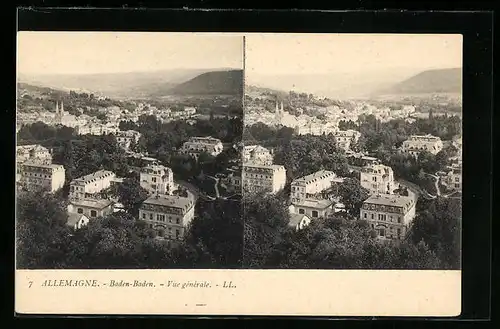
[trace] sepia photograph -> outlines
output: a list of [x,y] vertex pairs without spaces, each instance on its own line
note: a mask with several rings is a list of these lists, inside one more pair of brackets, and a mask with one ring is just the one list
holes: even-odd
[[13,236],[14,318],[55,317],[269,318],[359,320],[474,320],[491,318],[491,211],[493,102],[492,91],[492,12],[445,11],[204,9],[64,8],[18,7],[16,17],[16,85],[11,106],[4,111],[12,128],[14,209]]
[[243,267],[253,269],[342,269],[461,270],[462,172],[462,35],[446,34],[248,34],[245,43],[245,80],[242,183],[243,187],[244,246]]
[[212,33],[89,32],[39,32],[21,31],[17,36],[16,182],[16,269],[132,269],[237,268],[242,265],[243,227],[241,212],[241,141],[243,129],[243,37]]

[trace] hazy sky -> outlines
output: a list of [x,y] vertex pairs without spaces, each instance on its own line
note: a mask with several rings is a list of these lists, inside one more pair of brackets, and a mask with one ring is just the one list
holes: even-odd
[[241,36],[216,34],[212,33],[172,33],[100,32],[23,32],[18,32],[18,54],[17,58],[18,72],[26,74],[68,74],[146,71],[185,68],[243,68],[243,42]]
[[462,66],[462,35],[440,35],[422,34],[418,35],[388,34],[271,34],[247,35],[246,40],[245,66],[246,76],[250,81],[253,75],[306,74],[317,74],[337,72],[362,72],[366,70],[380,70],[394,68],[416,68],[420,69],[435,68],[449,68]]

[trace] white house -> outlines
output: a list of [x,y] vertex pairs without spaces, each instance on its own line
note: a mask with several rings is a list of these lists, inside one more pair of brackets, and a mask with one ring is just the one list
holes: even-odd
[[290,220],[288,225],[298,231],[304,228],[310,224],[311,220],[307,215],[303,214],[291,214],[290,216]]
[[86,215],[82,214],[75,213],[71,213],[68,217],[68,220],[66,224],[68,226],[75,230],[79,229],[85,226],[89,223],[89,219]]

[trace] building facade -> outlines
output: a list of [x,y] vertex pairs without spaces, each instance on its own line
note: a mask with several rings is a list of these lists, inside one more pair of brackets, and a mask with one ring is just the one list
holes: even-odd
[[459,191],[463,190],[462,189],[462,165],[461,163],[457,163],[453,165],[452,165],[445,180],[445,184],[451,189]]
[[231,171],[225,178],[222,182],[226,185],[228,191],[237,193],[242,191],[242,180],[241,171]]
[[100,124],[87,124],[85,125],[80,125],[75,128],[75,132],[79,135],[94,135],[98,136],[102,135],[113,134],[117,133],[118,130],[119,129],[113,126],[108,126]]
[[37,144],[31,145],[24,145],[16,147],[16,162],[21,163],[27,161],[37,162],[45,164],[49,164],[52,163],[52,155],[49,149]]
[[377,233],[378,238],[385,239],[403,239],[411,227],[413,220],[415,216],[416,200],[410,197],[406,197],[397,195],[378,194],[371,196],[363,202],[360,212],[360,219],[368,221],[372,227]]
[[254,192],[275,193],[283,189],[286,183],[286,169],[281,165],[271,165],[267,166],[248,164],[243,166],[242,175],[242,181],[243,189],[247,191]]
[[427,135],[412,135],[409,139],[404,141],[401,148],[403,152],[410,154],[417,157],[420,153],[425,151],[435,155],[443,149],[443,144],[442,140],[438,137],[429,134]]
[[73,214],[84,215],[90,219],[107,216],[113,213],[113,202],[109,200],[95,199],[74,199],[76,200],[71,200],[68,206],[68,212],[70,216]]
[[194,213],[195,203],[192,197],[186,197],[161,195],[151,196],[151,197],[144,201],[139,210],[139,219],[145,221],[150,229],[153,229],[157,238],[178,241],[183,239],[189,224],[194,217]]
[[268,165],[272,165],[273,161],[273,154],[267,149],[259,145],[248,145],[243,147],[243,163],[247,164]]
[[68,215],[68,220],[66,224],[66,225],[75,230],[79,229],[85,226],[89,223],[90,219],[86,216],[84,214],[72,213]]
[[81,199],[90,198],[105,189],[109,188],[112,184],[116,178],[116,176],[113,172],[104,170],[100,170],[96,172],[73,180],[70,184],[69,199]]
[[365,188],[372,194],[393,194],[396,187],[394,179],[394,174],[392,168],[381,164],[376,164],[363,167],[360,174],[360,178],[361,186]]
[[303,229],[310,224],[311,220],[309,217],[303,214],[291,214],[290,217],[289,226],[297,231]]
[[313,198],[319,193],[326,190],[331,188],[333,183],[337,180],[336,174],[332,171],[321,170],[314,173],[294,180],[291,184],[291,196],[290,194],[291,202],[293,203],[308,199]]
[[74,115],[69,114],[68,112],[64,111],[64,105],[62,101],[61,102],[60,107],[58,102],[56,102],[56,105],[54,121],[55,124],[63,125],[65,126],[74,128],[78,126],[80,122],[79,122],[78,118]]
[[355,144],[359,139],[361,135],[361,133],[357,131],[353,130],[346,130],[344,131],[337,131],[333,133],[333,136],[336,144],[338,148],[345,150],[349,150],[353,144]]
[[126,150],[128,150],[130,147],[132,143],[137,143],[141,135],[139,132],[132,130],[129,130],[125,131],[119,131],[115,133],[115,135],[118,145],[122,148]]
[[21,171],[20,184],[26,189],[31,191],[40,190],[44,190],[50,192],[55,192],[61,188],[62,188],[65,182],[65,169],[62,165],[52,164],[44,164],[33,162],[26,162],[19,165],[21,168],[20,173]]
[[42,146],[37,144],[32,145],[24,145],[16,147],[16,182],[20,182],[22,175],[22,171],[23,167],[21,164],[28,161],[34,163],[36,163],[48,165],[52,163],[52,155],[50,150]]
[[140,177],[140,186],[147,190],[151,194],[162,194],[171,195],[176,188],[173,177],[173,173],[171,168],[160,165],[149,165],[145,167],[141,168]]
[[289,210],[292,215],[294,214],[305,215],[309,217],[310,219],[325,218],[334,212],[334,205],[333,201],[326,199],[305,199],[292,203]]
[[221,153],[223,149],[223,145],[221,140],[215,138],[209,137],[193,137],[186,141],[183,145],[181,149],[181,153],[188,154],[198,160],[199,155],[204,152],[209,154],[213,156],[216,156]]

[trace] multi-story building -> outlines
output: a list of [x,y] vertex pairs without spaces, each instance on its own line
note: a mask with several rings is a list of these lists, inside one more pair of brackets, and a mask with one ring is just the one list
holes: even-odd
[[20,181],[22,177],[22,171],[23,167],[21,164],[27,161],[34,163],[45,164],[52,164],[52,155],[50,151],[46,148],[40,145],[35,144],[33,145],[25,145],[16,147],[16,182]]
[[223,145],[220,139],[209,137],[192,137],[184,143],[181,149],[181,153],[188,154],[193,157],[197,159],[201,153],[205,152],[213,156],[216,156],[221,153],[223,149]]
[[118,130],[119,129],[113,126],[108,126],[100,124],[87,124],[85,125],[80,125],[75,128],[75,132],[79,135],[100,135],[113,134],[117,132]]
[[110,187],[116,176],[113,172],[104,170],[100,170],[93,173],[73,180],[70,184],[69,199],[81,199],[90,198],[94,196],[101,191]]
[[112,214],[114,209],[113,206],[113,201],[109,200],[101,199],[75,199],[71,200],[68,206],[68,211],[69,215],[75,214],[79,214],[84,215],[90,219],[99,217],[103,217]]
[[185,107],[184,109],[184,113],[189,116],[192,115],[196,114],[196,108],[194,107]]
[[438,137],[428,134],[426,135],[413,135],[408,139],[404,141],[401,148],[403,152],[409,153],[414,156],[418,156],[421,152],[425,151],[435,155],[443,149],[443,144],[442,140]]
[[299,202],[303,200],[308,199],[315,198],[317,194],[328,189],[332,187],[332,185],[337,179],[336,174],[332,171],[321,170],[314,173],[294,180],[291,184],[291,193],[290,197],[292,203]]
[[339,131],[341,130],[334,132],[333,135],[337,147],[346,150],[350,149],[351,145],[355,143],[360,139],[361,133],[357,131],[353,130],[351,130]]
[[139,212],[139,219],[145,221],[149,227],[155,231],[157,238],[172,240],[182,240],[185,234],[187,227],[194,217],[194,212],[195,204],[194,199],[190,196],[186,197],[163,195],[156,195],[150,197],[142,203]]
[[60,108],[58,102],[56,102],[56,105],[54,123],[70,127],[76,127],[79,125],[79,121],[77,117],[74,115],[69,114],[68,112],[64,111],[64,105],[62,101],[61,100]]
[[50,164],[52,161],[52,155],[49,149],[37,144],[31,145],[24,145],[16,147],[16,162],[21,163],[27,161],[37,162],[46,164]]
[[273,156],[271,152],[267,149],[259,145],[248,145],[243,147],[243,163],[247,164],[267,165],[271,165],[273,162]]
[[28,190],[37,190],[41,189],[50,192],[54,192],[62,188],[65,182],[65,169],[62,165],[52,164],[46,164],[29,161],[18,165],[21,166],[21,173],[20,182],[23,187]]
[[362,168],[360,175],[361,186],[365,188],[372,194],[392,194],[396,188],[394,180],[394,174],[392,168],[381,164],[372,164],[374,165],[369,165]]
[[228,191],[237,192],[241,192],[242,187],[242,183],[241,170],[234,170],[230,172],[229,173],[222,182],[227,186]]
[[243,166],[242,175],[242,181],[243,189],[247,191],[254,192],[275,193],[283,189],[286,183],[286,169],[281,165],[269,165],[265,166],[263,165],[247,164]]
[[174,190],[176,190],[176,186],[173,177],[173,173],[171,168],[160,165],[153,164],[145,167],[141,168],[140,177],[140,186],[147,190],[151,194],[162,194],[171,195]]
[[302,199],[295,202],[293,202],[289,209],[292,215],[293,214],[305,215],[312,219],[319,218],[325,218],[334,211],[334,203],[332,200],[324,199]]
[[129,149],[131,144],[133,143],[137,143],[141,135],[139,132],[132,130],[128,130],[126,131],[119,131],[115,134],[118,145],[124,149],[127,150]]
[[325,134],[326,135],[330,133],[336,133],[338,130],[336,125],[334,124],[319,122],[311,122],[305,125],[297,125],[295,128],[295,133],[299,135],[321,135]]
[[451,170],[449,171],[447,176],[445,178],[445,182],[444,182],[449,188],[460,191],[462,190],[462,164],[460,163],[456,163],[451,166]]
[[415,215],[416,199],[397,195],[381,194],[377,194],[371,196],[363,202],[360,212],[360,219],[368,221],[373,229],[378,232],[378,237],[384,239],[403,239],[408,231],[411,227]]

